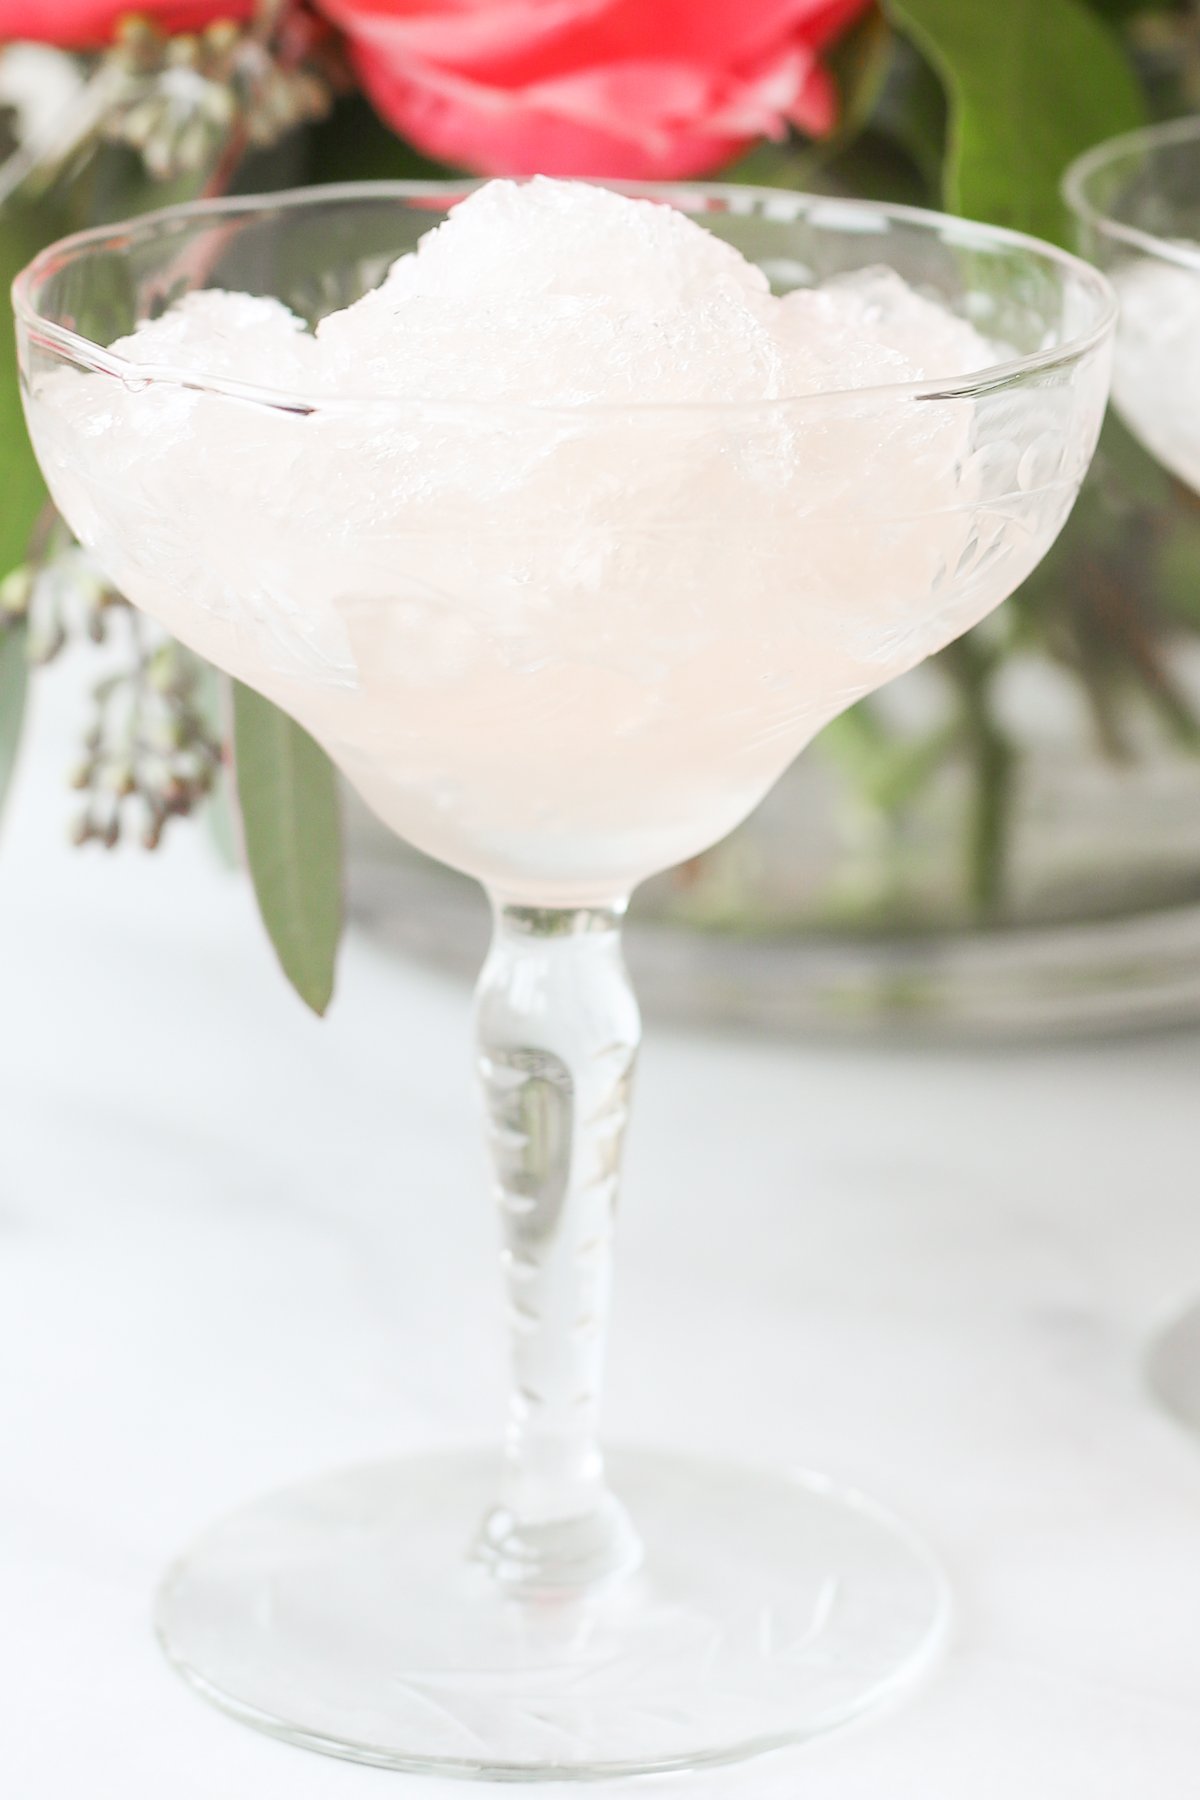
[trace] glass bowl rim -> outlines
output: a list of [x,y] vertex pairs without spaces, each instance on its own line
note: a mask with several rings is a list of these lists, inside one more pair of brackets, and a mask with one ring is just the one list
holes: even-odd
[[1200,273],[1200,245],[1193,249],[1112,217],[1092,202],[1087,193],[1087,185],[1098,171],[1139,149],[1155,150],[1168,145],[1200,141],[1200,113],[1143,126],[1103,140],[1073,160],[1065,170],[1061,185],[1062,197],[1076,218],[1101,235],[1165,262]]
[[385,394],[316,393],[262,386],[175,365],[135,362],[40,314],[37,303],[38,290],[57,269],[104,243],[120,245],[181,222],[383,199],[426,200],[465,195],[484,183],[470,176],[456,181],[369,181],[303,186],[270,193],[189,201],[69,234],[44,248],[15,276],[10,293],[18,327],[34,342],[96,372],[108,374],[139,390],[153,385],[218,395],[276,410],[325,414],[380,410],[463,415],[579,418],[665,414],[755,415],[793,408],[829,408],[840,402],[889,399],[931,400],[974,396],[1006,388],[1027,376],[1079,361],[1108,337],[1117,317],[1117,296],[1104,274],[1082,258],[1030,235],[933,210],[892,203],[732,183],[595,181],[637,198],[701,195],[730,202],[728,211],[748,214],[785,203],[820,228],[825,213],[830,223],[849,217],[913,224],[937,236],[957,235],[963,247],[1007,248],[1031,253],[1089,291],[1096,314],[1084,332],[1063,342],[962,375],[750,400],[717,401],[544,403],[502,399],[444,401]]

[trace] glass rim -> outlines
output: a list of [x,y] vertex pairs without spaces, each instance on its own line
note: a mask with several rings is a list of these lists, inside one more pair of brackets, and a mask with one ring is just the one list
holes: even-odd
[[1104,168],[1139,150],[1153,150],[1177,143],[1200,142],[1200,113],[1147,125],[1103,140],[1073,160],[1064,172],[1061,183],[1062,198],[1074,215],[1101,235],[1158,259],[1200,274],[1200,245],[1193,249],[1112,217],[1090,199],[1087,189],[1092,178]]
[[672,196],[705,196],[728,202],[728,212],[747,214],[786,202],[794,219],[806,218],[818,228],[850,217],[912,224],[944,238],[956,237],[963,248],[1006,248],[1032,254],[1075,280],[1092,298],[1095,314],[1085,331],[1045,349],[990,364],[966,374],[749,400],[534,402],[500,398],[440,400],[393,394],[325,393],[253,384],[167,363],[136,362],[41,314],[36,301],[41,287],[58,269],[106,243],[118,248],[175,224],[354,202],[434,200],[466,195],[484,182],[467,176],[459,181],[369,181],[302,186],[271,193],[197,200],[161,207],[125,220],[87,228],[60,238],[35,255],[10,284],[16,322],[36,344],[132,386],[169,386],[297,413],[352,413],[366,410],[439,412],[453,415],[555,417],[565,419],[662,414],[752,415],[787,408],[828,408],[839,402],[885,398],[927,400],[968,397],[1006,388],[1024,377],[1073,363],[1101,344],[1115,325],[1119,302],[1106,276],[1094,265],[1064,249],[1027,234],[933,210],[893,203],[731,183],[594,181],[634,197],[670,201]]

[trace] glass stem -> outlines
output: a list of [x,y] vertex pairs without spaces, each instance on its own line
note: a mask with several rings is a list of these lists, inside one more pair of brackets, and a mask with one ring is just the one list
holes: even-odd
[[477,1041],[502,1234],[502,1258],[508,1305],[512,1382],[500,1493],[482,1528],[478,1552],[504,1585],[529,1592],[586,1587],[632,1569],[640,1558],[639,1544],[623,1508],[607,1488],[598,1430],[619,1165],[640,1028],[639,1011],[621,953],[620,928],[626,902],[576,909],[535,908],[494,902],[494,938],[476,990]]

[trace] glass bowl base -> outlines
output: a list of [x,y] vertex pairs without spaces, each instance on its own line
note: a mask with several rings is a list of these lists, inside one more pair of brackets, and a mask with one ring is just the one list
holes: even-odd
[[495,1455],[439,1452],[329,1475],[266,1498],[217,1525],[167,1574],[158,1601],[158,1633],[169,1659],[201,1694],[248,1724],[312,1750],[400,1770],[497,1779],[569,1779],[671,1770],[735,1760],[826,1732],[882,1700],[919,1671],[937,1646],[947,1615],[947,1587],[934,1561],[900,1524],[865,1499],[814,1477],[763,1473],[702,1458],[634,1451],[609,1458],[611,1480],[645,1542],[642,1570],[586,1595],[512,1599],[468,1553],[498,1485]]

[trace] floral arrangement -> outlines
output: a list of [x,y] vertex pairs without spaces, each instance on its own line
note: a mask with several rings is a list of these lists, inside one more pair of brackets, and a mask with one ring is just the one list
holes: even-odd
[[[1069,236],[1057,188],[1063,166],[1086,145],[1191,99],[1200,60],[1200,19],[1191,5],[1112,0],[684,0],[140,0],[0,0],[0,278],[7,281],[35,249],[66,230],[190,197],[353,178],[524,173],[656,179],[713,175],[932,204],[1065,241]],[[119,637],[119,660],[100,683],[75,780],[84,797],[75,836],[112,846],[135,830],[153,848],[172,819],[235,798],[245,854],[267,928],[289,978],[318,1011],[328,1002],[341,919],[337,799],[328,761],[294,724],[243,690],[222,701],[218,677],[133,615],[73,544],[46,501],[23,431],[10,333],[0,335],[0,799],[15,760],[28,670],[55,657],[68,641]],[[1070,620],[1044,598],[1054,569],[1039,576],[1039,603],[1006,608],[1006,623],[958,643],[941,661],[961,701],[961,735],[978,773],[969,880],[981,909],[995,901],[1002,866],[1009,751],[988,717],[988,685],[1012,635],[1047,632],[1109,720],[1114,680],[1139,681],[1179,710],[1152,652],[1130,648],[1130,621]],[[909,752],[901,769],[868,710],[855,709],[830,740],[874,792],[905,793],[944,746]]]

